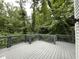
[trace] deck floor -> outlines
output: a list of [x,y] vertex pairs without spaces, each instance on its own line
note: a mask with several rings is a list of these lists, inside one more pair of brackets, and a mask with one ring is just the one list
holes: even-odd
[[13,46],[9,48],[7,48],[0,50],[0,59],[75,59],[75,45],[70,43],[64,42],[57,42],[55,46],[53,43],[50,43],[42,41],[36,41],[31,44],[31,45],[27,43],[21,43]]

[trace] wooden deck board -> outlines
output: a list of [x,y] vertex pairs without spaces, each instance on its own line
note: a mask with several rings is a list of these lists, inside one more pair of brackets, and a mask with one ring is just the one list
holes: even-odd
[[57,42],[57,44],[55,45],[52,43],[50,43],[42,41],[36,41],[34,42],[30,45],[31,44],[25,43],[18,44],[14,46],[13,46],[10,48],[6,48],[2,50],[0,50],[0,58],[9,59],[75,59],[75,45],[70,43],[64,42]]

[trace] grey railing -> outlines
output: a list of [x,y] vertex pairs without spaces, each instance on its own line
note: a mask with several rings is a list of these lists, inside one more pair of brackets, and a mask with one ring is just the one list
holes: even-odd
[[43,40],[49,42],[53,43],[51,42],[53,42],[55,45],[57,40],[58,40],[62,41],[60,40],[66,40],[71,38],[73,36],[69,35],[56,35],[42,34],[25,34],[21,35],[17,35],[15,36],[16,35],[12,35],[4,36],[0,37],[0,44],[2,42],[7,44],[4,44],[8,47],[12,47],[11,46],[20,42],[29,42],[30,45],[32,42],[32,41],[39,40]]

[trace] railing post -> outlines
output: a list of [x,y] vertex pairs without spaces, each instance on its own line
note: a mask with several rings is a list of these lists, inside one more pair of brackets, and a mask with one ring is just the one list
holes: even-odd
[[27,35],[24,35],[25,39],[24,40],[26,43],[27,39]]
[[12,38],[13,37],[9,36],[7,42],[7,48],[11,47],[12,45]]
[[40,34],[38,36],[40,41],[42,39],[42,35]]
[[54,44],[56,44],[57,37],[58,36],[54,35]]
[[29,43],[30,45],[32,41],[32,37],[30,35],[28,40],[29,42]]

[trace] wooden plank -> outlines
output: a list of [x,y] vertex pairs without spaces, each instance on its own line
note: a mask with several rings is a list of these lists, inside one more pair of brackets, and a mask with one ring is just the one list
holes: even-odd
[[13,46],[10,48],[8,48],[5,52],[1,53],[0,52],[0,57],[4,57],[3,56],[7,58],[5,59],[75,59],[75,45],[70,43],[64,42],[57,42],[55,46],[53,43],[50,43],[42,41],[36,41],[31,44],[31,45],[27,43],[24,43]]

